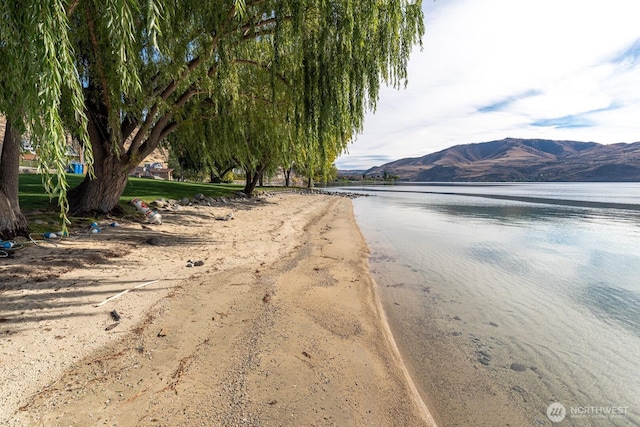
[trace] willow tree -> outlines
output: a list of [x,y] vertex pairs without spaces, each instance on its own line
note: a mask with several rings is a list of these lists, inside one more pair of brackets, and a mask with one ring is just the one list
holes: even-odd
[[[58,196],[63,219],[67,210],[65,195],[67,185],[65,177],[66,163],[66,142],[63,115],[67,117],[66,122],[82,139],[84,123],[82,88],[74,62],[74,54],[68,35],[67,10],[63,1],[29,0],[18,2],[1,0],[0,13],[2,20],[0,27],[0,112],[8,119],[0,161],[0,236],[6,238],[27,233],[27,224],[24,216],[20,210],[18,196],[18,179],[21,136],[27,132],[37,151],[45,187],[52,196]],[[62,106],[64,99],[67,109]]]
[[216,126],[217,122],[215,113],[211,111],[209,102],[204,100],[190,108],[181,120],[181,123],[177,130],[168,136],[162,145],[168,149],[170,157],[177,161],[181,169],[181,174],[186,171],[197,177],[207,174],[211,182],[221,182],[224,176],[233,170],[237,164],[233,153],[229,148],[229,144],[219,143],[217,138],[218,134]]
[[339,141],[331,141],[320,144],[312,140],[308,140],[306,145],[299,146],[295,153],[294,168],[297,173],[307,178],[307,188],[313,188],[316,181],[325,183],[337,176],[337,170],[334,165],[335,161],[340,154],[338,150],[343,144]]
[[243,191],[250,196],[265,173],[273,172],[282,162],[283,153],[295,151],[300,130],[295,121],[295,80],[290,77],[292,73],[281,74],[268,65],[273,56],[273,43],[269,38],[261,37],[246,42],[242,47],[241,58],[234,68],[238,81],[243,82],[236,91],[228,93],[226,97],[217,99],[217,112],[209,116],[206,126],[208,131],[206,138],[209,152],[222,162],[231,158],[236,165],[244,170],[246,179]]
[[[135,8],[126,0],[103,2],[86,0],[78,3],[71,20],[79,66],[85,90],[85,108],[88,113],[90,140],[95,159],[95,179],[88,177],[68,194],[72,211],[78,213],[93,211],[108,212],[115,208],[126,185],[128,173],[180,125],[187,105],[206,99],[219,106],[239,100],[244,83],[242,69],[248,66],[268,70],[273,76],[267,87],[280,77],[287,79],[287,95],[292,103],[291,122],[313,144],[339,143],[338,152],[346,146],[345,136],[361,130],[366,109],[374,108],[381,82],[399,86],[406,80],[406,66],[412,46],[419,41],[423,32],[421,1],[394,0],[358,2],[348,0],[260,0],[203,2],[194,0],[164,3],[157,26],[161,32],[155,40],[150,37],[142,6]],[[93,18],[101,16],[116,3],[130,4],[130,11],[120,16],[127,24],[123,34],[114,34],[105,20]],[[216,115],[230,134],[243,120],[240,107]],[[140,79],[140,85],[123,84],[120,57],[128,51],[138,51],[137,55],[126,57],[126,64]],[[249,54],[260,40],[261,58]]]
[[244,109],[243,113],[248,120],[237,137],[241,139],[237,144],[236,157],[240,166],[245,170],[245,185],[242,191],[247,195],[252,195],[256,187],[261,180],[264,174],[275,169],[281,162],[281,155],[286,147],[291,146],[295,128],[292,124],[282,117],[282,106],[275,103],[268,103],[259,99],[243,104]]

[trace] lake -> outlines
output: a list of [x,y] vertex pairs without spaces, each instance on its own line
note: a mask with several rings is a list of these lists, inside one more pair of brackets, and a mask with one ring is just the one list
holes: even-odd
[[441,426],[552,425],[598,426],[603,425],[640,425],[640,184],[632,183],[429,184],[347,187],[336,190],[375,195],[353,199],[355,217],[370,249],[370,267],[396,342],[422,396]]

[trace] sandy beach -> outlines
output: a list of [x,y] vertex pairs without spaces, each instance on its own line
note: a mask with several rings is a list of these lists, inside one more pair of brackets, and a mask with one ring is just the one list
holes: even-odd
[[0,425],[86,426],[90,425],[129,426],[318,426],[322,425],[391,426],[425,426],[436,425],[408,376],[389,331],[367,264],[368,251],[354,219],[349,198],[321,195],[278,193],[251,199],[232,199],[201,205],[162,209],[163,225],[146,224],[135,218],[112,218],[101,223],[102,231],[94,235],[82,229],[54,245],[49,244],[29,245],[2,261],[0,289]]

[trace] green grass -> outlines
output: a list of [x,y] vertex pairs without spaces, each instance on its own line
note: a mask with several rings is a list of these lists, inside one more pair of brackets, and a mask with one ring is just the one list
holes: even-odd
[[191,198],[196,194],[201,193],[210,197],[223,197],[242,190],[243,186],[236,184],[191,183],[187,182],[168,181],[140,178],[129,178],[128,184],[121,198],[121,202],[128,203],[134,198],[138,197],[146,201],[150,202],[159,198],[180,200],[185,197]]
[[[220,184],[181,182],[129,177],[127,186],[119,202],[120,207],[127,213],[135,213],[136,209],[130,204],[131,200],[137,197],[148,203],[160,198],[179,200],[186,197],[191,198],[199,193],[216,198],[230,196],[234,193],[243,189],[243,185],[235,184]],[[49,196],[44,190],[42,183],[42,176],[38,174],[21,174],[19,178],[19,198],[21,210],[27,218],[31,232],[40,233],[47,231],[55,231],[59,229],[61,221],[57,204],[57,197],[50,200]],[[69,229],[85,227],[93,221],[99,222],[102,218],[90,217],[68,217],[71,222]],[[84,175],[72,174],[66,174],[70,189],[76,186],[84,179]],[[260,187],[259,190],[276,191],[287,190],[283,187]]]
[[[236,184],[222,184],[194,183],[137,178],[130,177],[126,188],[120,199],[120,205],[123,209],[135,211],[129,204],[132,199],[138,197],[149,203],[159,198],[180,200],[185,197],[191,198],[199,193],[212,197],[221,197],[228,196],[237,191],[242,190],[243,186]],[[21,174],[19,180],[19,197],[21,210],[26,214],[34,211],[38,211],[43,213],[35,216],[49,221],[54,218],[58,221],[57,197],[50,201],[49,196],[44,190],[41,175],[35,174]],[[68,174],[67,178],[70,188],[77,186],[84,179],[84,175]]]

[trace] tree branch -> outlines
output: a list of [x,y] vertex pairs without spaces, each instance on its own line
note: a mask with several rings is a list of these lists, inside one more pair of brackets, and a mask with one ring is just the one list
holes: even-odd
[[241,27],[241,30],[244,36],[248,36],[247,35],[251,29],[255,30],[262,27],[262,28],[278,22],[278,19],[275,17],[260,21],[255,24],[247,24]]
[[138,124],[138,120],[133,118],[129,114],[125,114],[124,118],[123,118],[120,131],[122,136],[122,139],[125,140],[133,133]]
[[80,0],[74,0],[69,6],[66,13],[67,17],[69,17],[73,14],[75,10],[78,6],[80,2]]
[[166,126],[165,127],[162,131],[159,138],[159,142],[166,138],[169,134],[176,130],[179,126],[179,123],[178,123],[174,121]]
[[[168,119],[173,116],[173,113],[168,113],[153,124],[160,109],[159,102],[156,102],[148,112],[145,119],[133,139],[128,151],[130,155],[140,150],[144,151],[149,144],[155,137],[159,137],[162,133],[161,129],[166,125]],[[179,84],[188,78],[206,58],[207,56],[200,55],[188,62],[187,67],[178,77],[172,80],[161,90],[156,91],[154,95],[160,97],[162,101],[166,101],[177,91]],[[173,104],[174,110],[183,106],[194,96],[200,93],[193,83]],[[209,51],[210,56],[214,54],[216,47],[221,36],[225,32],[221,31],[213,37]],[[225,22],[228,23],[232,21],[237,11],[234,5],[230,9]],[[207,72],[207,77],[213,76],[218,68],[214,63]],[[247,8],[257,6],[267,0],[256,0],[251,3],[247,4]],[[275,21],[271,18],[262,22],[265,26]],[[282,76],[278,76],[285,84],[289,84],[283,76]],[[151,134],[146,139],[145,136],[151,129]],[[143,143],[145,146],[144,150],[142,147]]]

